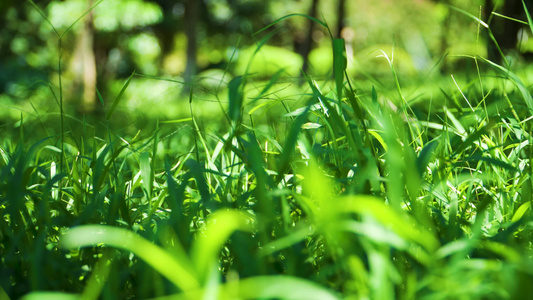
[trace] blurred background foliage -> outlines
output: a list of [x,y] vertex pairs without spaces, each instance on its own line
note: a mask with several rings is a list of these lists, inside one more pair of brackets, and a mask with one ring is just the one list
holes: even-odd
[[[504,52],[512,62],[525,63],[533,52],[533,40],[523,24],[503,18],[499,14],[522,20],[526,20],[521,1],[509,0],[393,0],[368,1],[358,0],[321,1],[317,0],[282,1],[240,0],[103,0],[64,37],[58,52],[58,38],[53,29],[28,1],[2,0],[0,6],[0,118],[3,124],[20,121],[21,115],[27,119],[57,114],[58,61],[61,56],[66,112],[74,116],[98,115],[104,106],[98,100],[96,89],[105,101],[111,101],[134,70],[144,76],[136,76],[127,92],[122,110],[130,114],[139,113],[162,119],[183,117],[189,113],[188,106],[181,105],[191,87],[195,89],[195,96],[204,103],[198,113],[209,112],[214,103],[232,77],[244,74],[258,45],[266,35],[272,34],[267,43],[255,57],[249,71],[259,80],[268,78],[284,67],[283,76],[298,77],[302,68],[314,76],[329,76],[332,57],[329,34],[325,29],[301,17],[289,18],[259,35],[253,34],[280,17],[293,13],[308,14],[327,21],[333,36],[346,38],[351,77],[370,78],[390,77],[390,69],[385,59],[379,57],[381,49],[390,56],[394,47],[394,62],[400,76],[423,77],[436,66],[443,72],[465,67],[454,55],[477,55],[498,61],[501,57],[477,22],[450,6],[456,7],[487,22]],[[95,0],[74,0],[56,1],[34,1],[61,34],[93,5],[97,4]],[[156,81],[146,76],[154,76],[175,81]]]

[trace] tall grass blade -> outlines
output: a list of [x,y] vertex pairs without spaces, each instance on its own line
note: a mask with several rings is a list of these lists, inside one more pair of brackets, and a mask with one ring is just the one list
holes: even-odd
[[111,106],[106,114],[106,120],[109,120],[116,109],[125,91],[126,90],[135,74],[135,70],[130,76],[125,83],[117,96],[113,102]]
[[522,2],[524,9],[528,22],[531,32],[532,34],[533,32],[533,20],[526,5],[526,2],[523,0],[522,1]]
[[530,114],[533,113],[533,99],[531,94],[528,89],[522,81],[518,76],[508,69],[482,57],[479,58],[485,62],[511,81],[518,89],[524,100],[529,110]]
[[328,27],[326,23],[319,20],[311,16],[310,16],[303,14],[299,14],[295,13],[297,14],[290,14],[282,17],[276,20],[260,30],[254,33],[254,36],[262,32],[284,20],[291,17],[298,16],[306,18],[310,20],[319,24],[325,28],[327,28]]
[[345,40],[341,38],[333,39],[333,62],[334,76],[336,85],[337,97],[339,104],[339,106],[342,101],[342,95],[344,84],[344,75],[347,65],[347,61],[345,45]]
[[228,114],[231,121],[235,124],[239,122],[241,118],[242,103],[243,99],[242,90],[243,76],[239,76],[231,80],[228,86],[228,91],[229,105]]

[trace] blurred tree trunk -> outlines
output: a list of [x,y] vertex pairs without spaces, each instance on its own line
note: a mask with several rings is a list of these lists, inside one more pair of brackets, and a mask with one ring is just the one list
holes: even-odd
[[337,17],[338,17],[337,21],[337,25],[336,30],[337,30],[336,34],[336,38],[341,38],[342,36],[342,30],[344,29],[345,25],[345,21],[344,21],[346,13],[345,12],[345,0],[340,0],[338,1],[337,12]]
[[[94,114],[96,107],[96,89],[97,77],[95,56],[94,47],[94,36],[93,13],[89,12],[82,21],[84,27],[78,38],[72,58],[71,69],[74,76],[74,89],[81,89],[81,94],[78,109],[81,113]],[[94,5],[94,0],[88,0],[88,9]]]
[[[303,59],[303,63],[302,70],[304,73],[308,71],[309,63],[308,59],[312,46],[313,40],[314,22],[308,19],[308,24],[306,36],[300,48],[301,50],[299,51]],[[316,17],[319,0],[313,0],[309,13],[309,16]]]
[[[486,0],[483,9],[483,13],[485,18],[488,22],[490,28],[503,53],[506,54],[510,51],[515,50],[518,42],[518,33],[522,25],[517,22],[492,15],[492,11],[496,11],[504,16],[525,20],[525,15],[522,4],[522,1],[516,0],[498,1]],[[503,60],[494,42],[487,36],[487,50],[489,60],[500,62]]]
[[[184,14],[185,22],[185,33],[187,38],[186,61],[186,67],[184,75],[185,81],[190,84],[193,78],[197,71],[197,41],[196,30],[198,21],[199,11],[199,5],[198,0],[187,0],[185,4],[185,10]],[[191,87],[190,86],[185,88],[187,89]]]
[[[96,88],[97,78],[95,57],[94,48],[94,35],[93,12],[91,11],[85,18],[84,29],[81,37],[81,41],[83,65],[83,88],[82,111],[89,113],[94,113],[96,106]],[[88,0],[88,8],[92,7],[94,4],[94,0]]]

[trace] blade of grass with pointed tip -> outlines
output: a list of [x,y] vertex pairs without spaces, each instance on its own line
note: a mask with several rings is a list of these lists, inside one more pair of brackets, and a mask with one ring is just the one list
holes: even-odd
[[347,61],[345,45],[345,40],[341,38],[337,38],[333,40],[333,64],[335,83],[336,83],[337,97],[340,104],[342,101],[342,93],[344,84],[344,75],[347,65]]
[[278,176],[276,179],[276,186],[284,178],[285,174],[289,168],[291,157],[293,156],[299,134],[300,134],[302,125],[307,121],[307,116],[309,112],[311,107],[310,103],[305,106],[305,110],[299,115],[295,119],[292,123],[287,136],[285,140],[285,144],[279,157],[277,165],[278,167]]
[[523,5],[526,16],[530,27],[531,32],[533,33],[533,20],[529,12],[524,0],[522,0]]
[[196,289],[200,286],[195,275],[191,270],[189,261],[181,260],[171,254],[162,248],[152,243],[133,232],[125,229],[102,225],[83,225],[69,230],[61,236],[60,241],[61,246],[68,249],[74,249],[80,247],[93,247],[102,244],[107,246],[132,252],[135,255],[142,259],[179,288],[184,291]]
[[116,109],[125,91],[129,85],[130,84],[131,80],[135,74],[135,70],[130,76],[125,83],[117,96],[113,102],[111,106],[106,115],[106,120],[109,120]]
[[199,192],[201,197],[201,201],[205,204],[210,200],[211,196],[211,195],[209,191],[208,185],[203,175],[204,169],[199,163],[192,159],[190,159],[185,162],[185,165],[189,168],[191,173],[195,179],[197,183],[197,188]]
[[511,81],[518,89],[525,101],[530,113],[533,113],[533,99],[531,94],[525,84],[521,81],[519,77],[509,70],[493,62],[482,57],[479,58],[494,68],[499,71]]
[[228,94],[229,104],[228,113],[230,120],[235,123],[239,122],[241,116],[242,102],[243,98],[241,84],[243,80],[243,76],[238,76],[232,79],[228,85]]
[[146,194],[147,200],[151,203],[152,198],[153,182],[153,174],[150,161],[150,153],[148,152],[143,152],[140,156],[139,164],[140,166],[141,174],[143,183],[143,187]]

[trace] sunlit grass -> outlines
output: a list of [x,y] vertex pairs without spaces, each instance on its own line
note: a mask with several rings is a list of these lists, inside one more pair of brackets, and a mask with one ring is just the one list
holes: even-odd
[[154,94],[160,82],[179,85],[177,80],[133,73],[104,104],[102,117],[90,120],[61,113],[65,126],[51,125],[59,116],[38,112],[41,117],[28,121],[21,120],[11,135],[18,143],[6,139],[0,145],[0,198],[1,224],[0,297],[32,299],[114,299],[119,298],[204,299],[515,299],[529,296],[532,277],[531,184],[530,141],[532,105],[530,79],[521,69],[511,69],[479,57],[463,57],[474,67],[458,74],[439,74],[438,65],[423,76],[403,77],[391,53],[382,51],[381,62],[390,72],[386,80],[348,75],[344,40],[332,38],[329,80],[304,73],[301,78],[287,77],[282,69],[262,78],[249,69],[226,79],[222,75],[219,87],[193,86],[192,92],[175,104],[166,99],[148,105],[162,105],[152,111],[182,110],[170,115],[149,115],[127,123],[123,96],[141,93],[136,84],[154,81]]

